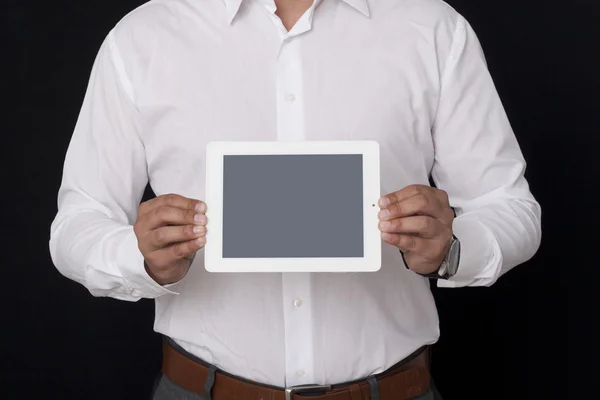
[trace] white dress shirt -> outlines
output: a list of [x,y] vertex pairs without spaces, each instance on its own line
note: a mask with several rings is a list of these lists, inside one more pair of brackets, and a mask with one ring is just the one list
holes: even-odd
[[523,177],[526,165],[488,70],[476,35],[464,18],[440,0],[317,0],[288,33],[275,13],[274,0],[154,0],[129,13],[109,34],[100,48],[66,158],[58,200],[59,210],[51,229],[50,250],[58,271],[85,286],[94,295],[133,301],[148,297],[156,300],[155,330],[173,338],[186,350],[226,371],[255,381],[281,386],[346,382],[383,371],[423,345],[436,342],[439,334],[437,310],[426,279],[405,268],[398,248],[384,244],[382,269],[374,273],[310,273],[216,274],[205,272],[201,250],[184,280],[164,288],[147,276],[132,225],[147,182],[157,195],[172,193],[198,199],[204,199],[205,147],[209,140],[376,140],[381,146],[381,194],[391,193],[410,184],[428,184],[429,175],[447,194],[457,213],[453,228],[463,247],[458,275],[437,285],[447,287],[492,285],[500,276],[536,253],[540,240],[540,208]]

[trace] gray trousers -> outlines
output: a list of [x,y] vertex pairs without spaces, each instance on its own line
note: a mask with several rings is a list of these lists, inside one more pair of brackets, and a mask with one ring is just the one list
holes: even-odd
[[[168,377],[161,375],[158,380],[156,387],[153,392],[152,396],[152,400],[213,400],[208,397],[191,392],[183,388],[171,381]],[[427,393],[421,396],[416,397],[410,400],[443,400],[439,394],[432,381],[431,386]],[[204,362],[193,355],[188,353],[170,338],[166,337],[165,340],[174,348],[191,359],[201,364],[207,365]],[[213,371],[212,380],[209,377],[209,381],[205,386],[206,388],[211,387],[214,382],[214,366],[210,369]],[[306,396],[307,400],[310,400],[310,396]],[[204,393],[210,393],[209,391]]]

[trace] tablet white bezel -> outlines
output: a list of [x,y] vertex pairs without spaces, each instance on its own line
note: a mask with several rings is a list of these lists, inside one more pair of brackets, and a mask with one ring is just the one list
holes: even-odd
[[[258,142],[209,142],[206,151],[206,196],[208,225],[207,226],[207,240],[204,250],[206,270],[210,272],[343,272],[376,271],[381,268],[381,249],[382,243],[378,223],[380,188],[380,171],[379,144],[374,141],[317,141],[295,142]],[[363,158],[363,222],[364,256],[360,258],[222,258],[223,182],[223,161],[225,155],[285,155],[288,154],[361,154]]]

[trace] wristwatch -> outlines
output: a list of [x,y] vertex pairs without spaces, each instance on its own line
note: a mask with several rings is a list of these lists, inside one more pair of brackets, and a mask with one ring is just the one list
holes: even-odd
[[[453,235],[452,239],[447,252],[438,270],[432,273],[426,274],[418,274],[427,278],[438,279],[449,279],[457,273],[459,267],[460,259],[460,241]],[[405,258],[404,253],[400,251],[406,268],[409,268]]]

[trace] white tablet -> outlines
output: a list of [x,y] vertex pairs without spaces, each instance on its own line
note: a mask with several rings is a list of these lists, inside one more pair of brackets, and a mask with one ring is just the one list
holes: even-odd
[[369,141],[308,142],[212,142],[207,145],[206,162],[207,241],[205,248],[205,268],[212,272],[334,272],[375,271],[380,269],[382,244],[378,224],[380,181],[379,145],[375,142]]

